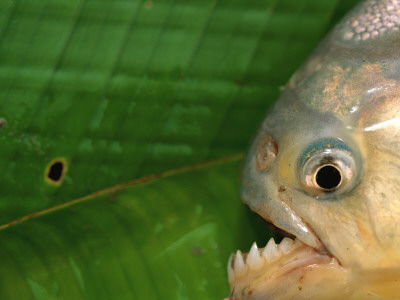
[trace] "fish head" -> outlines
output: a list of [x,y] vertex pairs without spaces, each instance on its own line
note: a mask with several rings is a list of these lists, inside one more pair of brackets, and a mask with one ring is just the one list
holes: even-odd
[[[400,168],[400,130],[400,90],[398,81],[383,76],[380,66],[376,63],[367,64],[360,68],[340,68],[336,62],[320,68],[313,74],[314,82],[304,80],[286,88],[277,104],[264,121],[245,158],[242,180],[242,200],[254,211],[271,223],[295,236],[308,245],[334,255],[342,265],[356,264],[361,267],[371,267],[393,265],[394,261],[400,262]],[[354,80],[365,83],[365,77],[372,77],[373,86],[365,87],[350,82]],[[368,91],[383,86],[385,90],[373,93]],[[311,102],[310,90],[314,91],[313,96],[318,103]],[[330,89],[330,85],[339,86],[333,93]],[[322,87],[317,93],[312,84]],[[334,81],[335,75],[340,78],[352,78]],[[339,92],[341,100],[332,95]]]
[[[241,195],[244,203],[264,219],[295,237],[291,247],[276,245],[280,255],[274,262],[268,262],[268,245],[262,250],[258,250],[263,261],[261,267],[254,262],[255,252],[243,255],[243,261],[249,260],[245,276],[231,275],[231,286],[237,290],[238,299],[268,299],[277,295],[282,299],[303,299],[299,295],[318,295],[318,299],[325,299],[326,291],[335,289],[334,298],[359,293],[361,299],[367,295],[374,295],[379,298],[392,293],[400,277],[400,181],[400,58],[396,51],[400,45],[400,35],[396,32],[365,40],[349,38],[348,27],[366,11],[367,3],[376,1],[367,1],[360,6],[341,23],[316,50],[291,80],[272,109],[262,123],[244,159],[241,186]],[[382,288],[382,283],[377,286],[378,278],[383,278],[392,283],[392,287]],[[231,260],[228,270],[241,263],[237,253]]]

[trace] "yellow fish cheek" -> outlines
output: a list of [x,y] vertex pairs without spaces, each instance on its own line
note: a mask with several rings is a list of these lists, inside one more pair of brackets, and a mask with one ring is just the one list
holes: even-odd
[[297,174],[297,169],[296,164],[298,153],[298,149],[295,147],[287,150],[282,150],[281,154],[277,162],[277,166],[276,170],[277,174],[277,178],[281,178],[282,183],[280,184],[285,186],[285,188],[292,187],[299,188],[300,186]]

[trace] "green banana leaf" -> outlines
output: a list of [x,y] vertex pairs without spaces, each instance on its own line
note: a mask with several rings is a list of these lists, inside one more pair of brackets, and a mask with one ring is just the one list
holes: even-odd
[[230,294],[226,274],[226,263],[231,252],[238,248],[246,251],[255,239],[263,246],[271,234],[240,202],[238,188],[241,158],[259,123],[287,81],[325,34],[358,1],[332,0],[219,0],[102,1],[98,0],[0,0],[0,233],[0,299],[220,299]]

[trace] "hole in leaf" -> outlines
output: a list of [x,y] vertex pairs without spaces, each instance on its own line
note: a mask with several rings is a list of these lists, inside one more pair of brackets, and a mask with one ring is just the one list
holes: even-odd
[[342,178],[340,171],[335,167],[331,165],[327,165],[319,169],[316,175],[316,182],[318,185],[320,187],[327,190],[331,190],[338,187],[340,185]]
[[49,183],[57,185],[61,183],[64,177],[64,175],[66,171],[66,163],[64,159],[56,159],[58,160],[53,160],[48,166],[46,170],[46,178]]
[[61,179],[63,170],[63,164],[60,162],[55,162],[50,168],[48,176],[49,178],[50,179],[54,181],[58,181]]

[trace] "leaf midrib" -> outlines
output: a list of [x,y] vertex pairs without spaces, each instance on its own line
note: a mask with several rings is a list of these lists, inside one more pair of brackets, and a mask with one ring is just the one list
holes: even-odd
[[29,214],[18,218],[4,224],[0,225],[0,231],[4,230],[35,218],[61,210],[65,208],[85,202],[107,194],[116,192],[127,187],[133,186],[155,181],[159,179],[186,172],[192,171],[225,163],[237,161],[242,159],[244,154],[242,152],[237,154],[231,155],[208,161],[201,162],[184,166],[183,167],[175,168],[158,173],[148,175],[106,188],[72,200],[35,212]]

